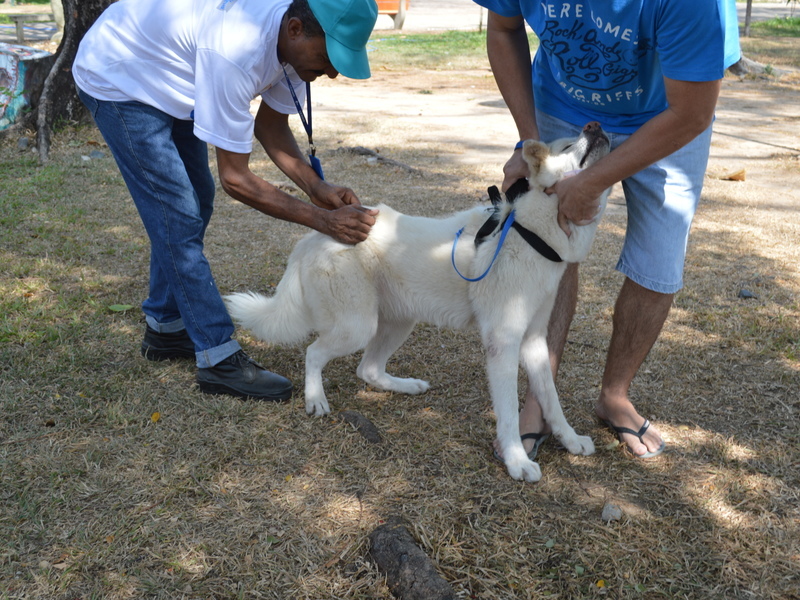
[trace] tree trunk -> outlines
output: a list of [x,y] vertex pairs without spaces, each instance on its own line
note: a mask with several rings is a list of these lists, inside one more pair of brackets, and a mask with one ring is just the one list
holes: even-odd
[[739,61],[728,67],[728,71],[734,75],[741,77],[748,76],[757,76],[780,77],[787,73],[785,70],[775,68],[769,65],[762,64],[742,55]]
[[102,12],[114,0],[62,0],[65,23],[65,30],[53,66],[44,83],[37,110],[31,116],[31,124],[37,131],[37,144],[40,162],[46,164],[49,154],[51,133],[54,127],[61,123],[79,121],[87,115],[78,95],[71,73],[71,68],[80,42],[86,32]]
[[744,37],[750,37],[750,31],[752,8],[752,4],[753,0],[747,0],[746,7],[746,11],[744,29],[743,33]]

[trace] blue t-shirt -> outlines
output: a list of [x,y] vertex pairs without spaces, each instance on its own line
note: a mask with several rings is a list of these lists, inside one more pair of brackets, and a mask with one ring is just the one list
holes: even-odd
[[474,0],[479,4],[502,16],[509,17],[522,15],[539,39],[539,48],[531,65],[536,109],[579,126],[596,119],[609,132],[630,133],[667,107],[663,77],[684,81],[713,81],[723,78],[725,68],[738,59],[738,28],[735,40],[728,39],[730,49],[726,54],[726,0],[588,0],[551,2],[536,0]]

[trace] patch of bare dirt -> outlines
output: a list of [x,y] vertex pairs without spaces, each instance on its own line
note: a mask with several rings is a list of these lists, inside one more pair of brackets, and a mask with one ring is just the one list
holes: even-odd
[[[315,125],[324,128],[355,115],[378,121],[380,126],[361,140],[360,145],[382,148],[403,144],[437,146],[440,159],[460,164],[482,165],[499,180],[503,164],[517,140],[516,128],[497,89],[490,70],[459,71],[417,71],[404,72],[376,71],[368,81],[339,80],[317,82],[313,87]],[[800,84],[728,77],[725,81],[718,105],[709,168],[709,177],[723,177],[744,169],[746,179],[754,186],[754,202],[762,195],[764,200],[786,203],[797,202],[800,177]],[[776,195],[776,187],[785,191]]]

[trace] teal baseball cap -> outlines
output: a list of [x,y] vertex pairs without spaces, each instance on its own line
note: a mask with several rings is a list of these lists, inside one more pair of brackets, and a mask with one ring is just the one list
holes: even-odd
[[334,68],[345,77],[356,79],[366,79],[370,77],[370,71],[366,48],[368,40],[377,20],[378,8],[375,0],[308,0],[309,7],[325,33],[327,53]]

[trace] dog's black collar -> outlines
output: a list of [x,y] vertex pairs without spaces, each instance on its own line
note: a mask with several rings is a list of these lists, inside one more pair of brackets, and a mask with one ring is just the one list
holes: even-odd
[[511,226],[516,230],[529,245],[544,257],[553,262],[563,262],[563,260],[558,253],[536,234],[520,225],[518,221],[514,221]]
[[485,223],[481,226],[476,235],[474,242],[476,248],[485,241],[493,233],[497,230],[500,222],[499,209],[496,207],[492,209],[491,214]]
[[[497,186],[491,186],[488,190],[489,197],[493,205],[493,210],[491,215],[478,231],[475,238],[475,246],[477,247],[482,243],[495,231],[505,225],[505,221],[500,225],[499,209],[502,198]],[[511,225],[533,249],[552,262],[562,262],[563,260],[558,253],[536,234],[514,221]],[[521,195],[529,190],[528,180],[519,178],[509,189],[506,193],[506,197],[511,204]]]

